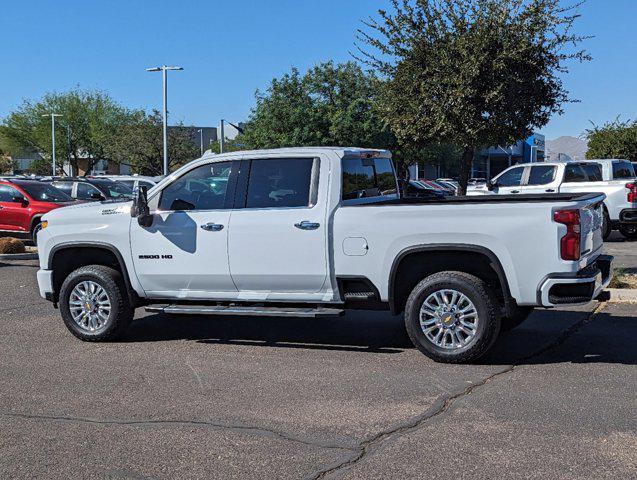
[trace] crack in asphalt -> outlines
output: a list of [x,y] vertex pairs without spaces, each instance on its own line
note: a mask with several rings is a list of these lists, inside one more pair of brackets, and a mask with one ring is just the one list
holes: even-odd
[[571,336],[585,325],[591,322],[595,315],[604,309],[607,302],[602,302],[583,318],[562,332],[555,340],[544,347],[526,356],[465,388],[445,396],[439,397],[433,405],[422,414],[412,418],[408,421],[397,425],[392,428],[381,432],[359,443],[355,455],[343,461],[329,465],[318,471],[308,478],[318,480],[337,475],[342,473],[363,460],[370,454],[379,447],[382,442],[402,436],[420,428],[428,421],[447,412],[456,400],[469,396],[477,389],[489,383],[496,378],[507,374],[511,372],[522,363],[546,353],[560,346]]
[[320,448],[329,449],[355,451],[356,447],[335,444],[325,443],[319,441],[295,437],[279,431],[262,427],[240,424],[235,425],[221,422],[208,421],[202,420],[185,420],[181,419],[163,420],[130,420],[100,419],[84,417],[47,415],[7,412],[4,412],[0,414],[7,417],[37,420],[58,421],[62,421],[100,425],[133,426],[140,427],[148,426],[151,427],[168,425],[181,427],[186,426],[196,426],[227,430],[242,433],[249,432],[254,434],[280,438],[284,440]]

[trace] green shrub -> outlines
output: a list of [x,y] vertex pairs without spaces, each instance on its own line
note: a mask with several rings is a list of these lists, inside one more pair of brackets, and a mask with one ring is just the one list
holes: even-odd
[[23,243],[19,240],[15,238],[9,238],[0,238],[0,254],[14,254],[25,253],[25,248]]

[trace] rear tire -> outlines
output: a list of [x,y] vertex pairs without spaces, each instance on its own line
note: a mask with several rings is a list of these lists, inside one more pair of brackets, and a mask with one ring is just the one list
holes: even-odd
[[63,283],[60,292],[60,311],[65,324],[69,331],[78,338],[84,341],[100,342],[113,340],[121,336],[128,328],[133,318],[134,310],[131,306],[121,274],[112,268],[100,265],[89,265],[77,269],[69,274]]
[[[466,273],[454,271],[445,271],[430,275],[416,285],[408,298],[405,309],[405,323],[407,332],[414,345],[423,353],[437,362],[452,363],[464,363],[473,361],[484,355],[492,346],[499,334],[501,322],[499,305],[495,293],[482,279]],[[468,309],[470,305],[475,313],[469,317],[462,313]],[[454,298],[459,298],[456,308],[449,307],[454,303]],[[440,297],[444,297],[442,302],[432,300]],[[442,307],[433,309],[433,305]],[[436,311],[436,315],[431,314]]]
[[629,240],[633,240],[637,239],[637,225],[629,224],[620,224],[619,228],[618,228],[620,233],[627,239]]
[[512,315],[508,316],[502,318],[501,331],[509,331],[520,326],[523,322],[527,320],[530,315],[534,310],[534,307],[525,306],[521,307],[517,306],[515,310]]
[[602,229],[602,236],[604,241],[606,241],[610,236],[612,232],[612,226],[610,218],[608,212],[604,206],[603,210]]

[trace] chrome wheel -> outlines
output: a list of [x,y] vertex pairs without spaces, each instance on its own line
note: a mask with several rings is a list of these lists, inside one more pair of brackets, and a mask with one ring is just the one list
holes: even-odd
[[476,308],[472,301],[461,292],[451,289],[443,289],[434,292],[427,297],[420,308],[420,326],[427,339],[436,346],[446,349],[456,349],[466,346],[475,337],[479,320]]
[[104,288],[97,283],[90,281],[82,281],[75,286],[70,294],[69,303],[69,307],[72,318],[79,327],[85,331],[93,333],[103,329],[107,324],[111,309],[110,299]]

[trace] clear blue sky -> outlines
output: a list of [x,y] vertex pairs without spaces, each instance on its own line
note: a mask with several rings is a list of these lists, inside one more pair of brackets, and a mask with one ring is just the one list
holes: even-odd
[[[169,80],[169,105],[172,121],[181,120],[188,124],[212,126],[222,117],[234,121],[245,120],[254,102],[254,90],[266,87],[271,78],[286,73],[293,65],[302,70],[317,62],[330,59],[340,61],[349,60],[360,20],[389,4],[386,0],[248,0],[241,1],[126,0],[5,1],[0,10],[0,31],[2,35],[0,82],[0,118],[20,104],[22,98],[37,98],[47,91],[63,91],[76,86],[104,89],[125,105],[147,108],[159,107],[161,100],[161,74],[145,72],[144,68],[164,63],[182,65],[186,71],[171,74]],[[549,139],[562,135],[578,135],[593,122],[600,123],[620,115],[624,118],[637,118],[637,73],[636,38],[637,0],[589,0],[581,10],[583,16],[578,25],[579,31],[596,36],[585,44],[595,60],[587,64],[574,66],[564,80],[566,86],[581,103],[566,106],[566,115],[554,118],[542,131]]]

